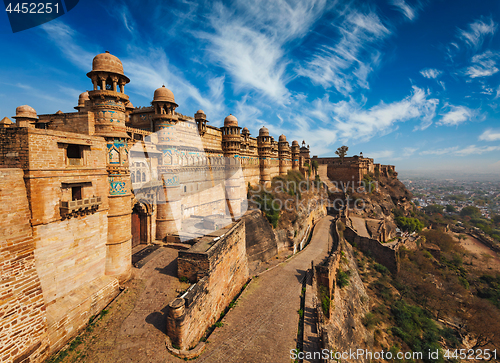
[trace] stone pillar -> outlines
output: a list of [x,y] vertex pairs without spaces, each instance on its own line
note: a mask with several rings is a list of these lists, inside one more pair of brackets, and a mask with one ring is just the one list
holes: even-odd
[[159,168],[159,170],[162,176],[163,188],[158,197],[157,202],[156,235],[156,239],[163,240],[167,235],[179,232],[181,228],[182,219],[181,212],[181,191],[179,181],[178,171],[164,166]]

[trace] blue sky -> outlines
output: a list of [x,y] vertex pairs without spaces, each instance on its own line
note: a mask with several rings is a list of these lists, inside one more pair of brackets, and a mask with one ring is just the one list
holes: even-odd
[[333,156],[336,149],[345,143],[349,148],[348,155],[363,153],[381,163],[396,165],[398,170],[464,171],[500,174],[500,1],[496,0],[382,0],[378,1],[268,0],[222,2],[216,1],[104,1],[80,0],[79,4],[64,16],[38,27],[12,34],[5,12],[0,14],[0,118],[14,115],[16,106],[27,103],[40,113],[71,112],[77,103],[78,95],[92,86],[85,74],[90,70],[93,56],[108,50],[122,60],[126,74],[132,80],[125,89],[135,107],[148,105],[156,88],[164,84],[174,92],[181,114],[193,115],[201,107],[212,125],[220,127],[225,116],[232,112],[254,137],[261,126],[266,125],[276,137],[285,132],[289,140],[305,140],[310,146],[312,155]]

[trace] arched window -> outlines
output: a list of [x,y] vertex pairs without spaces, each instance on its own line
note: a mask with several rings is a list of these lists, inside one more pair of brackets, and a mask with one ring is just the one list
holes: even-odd
[[106,80],[106,90],[113,90],[113,83],[110,77],[109,76]]
[[135,183],[135,174],[133,171],[131,174],[131,182],[134,183]]
[[143,171],[142,176],[142,182],[145,182],[146,180],[146,175]]

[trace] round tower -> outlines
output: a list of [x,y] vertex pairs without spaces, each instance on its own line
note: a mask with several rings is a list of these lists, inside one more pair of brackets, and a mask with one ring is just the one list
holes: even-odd
[[286,139],[286,136],[282,134],[279,138],[278,146],[279,158],[279,174],[282,175],[287,175],[289,168],[290,170],[291,164],[291,154],[289,145]]
[[291,151],[292,157],[292,170],[300,171],[299,159],[300,153],[300,149],[299,144],[297,140],[294,140],[292,143]]
[[225,188],[226,202],[231,216],[233,220],[240,217],[241,212],[242,190],[243,176],[241,172],[241,165],[239,159],[241,149],[242,139],[240,132],[241,127],[238,126],[238,120],[234,115],[230,114],[224,120],[224,126],[221,128],[222,132],[222,148],[224,155],[225,177]]
[[238,125],[238,121],[236,117],[231,114],[224,119],[224,126],[221,128],[222,132],[222,149],[225,157],[236,157],[239,155],[241,147],[241,140],[240,129],[241,129]]
[[153,120],[154,128],[158,138],[157,145],[157,149],[162,152],[162,164],[158,167],[159,175],[163,183],[163,188],[157,200],[156,238],[162,240],[169,234],[177,233],[181,227],[181,191],[179,174],[180,170],[178,148],[178,137],[176,127],[178,118],[174,111],[178,106],[175,102],[174,93],[164,86],[155,90],[152,103],[154,110]]
[[[86,74],[93,82],[93,90],[88,92],[88,103],[94,115],[95,125],[95,134],[105,138],[107,145],[107,168],[109,189],[108,198],[109,207],[108,214],[108,232],[106,250],[106,259],[105,274],[116,277],[121,282],[127,280],[131,273],[131,191],[128,155],[129,151],[128,142],[129,137],[126,131],[125,120],[126,105],[130,98],[124,92],[124,87],[130,80],[124,75],[123,66],[120,60],[107,51],[94,57],[92,64],[92,71]],[[86,96],[81,96],[83,101]]]
[[206,123],[208,122],[206,118],[206,115],[203,110],[199,110],[195,113],[195,117],[194,117],[197,124],[198,130],[199,135],[202,136],[206,133]]
[[260,183],[265,184],[270,182],[270,174],[272,146],[271,139],[269,135],[269,131],[266,127],[262,127],[259,131],[259,135],[257,138],[258,151],[260,163]]
[[79,112],[86,111],[89,109],[90,100],[88,92],[84,92],[79,95],[78,106],[73,107]]
[[37,121],[38,121],[38,117],[36,111],[31,107],[27,105],[23,105],[16,108],[16,116],[12,117],[16,119],[16,123],[17,127],[30,127],[34,128]]

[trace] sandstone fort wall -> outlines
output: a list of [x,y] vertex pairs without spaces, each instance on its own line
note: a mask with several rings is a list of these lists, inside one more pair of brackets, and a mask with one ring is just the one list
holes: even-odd
[[[189,250],[179,252],[178,262],[179,270],[179,277],[186,276],[197,281],[183,298],[179,298],[170,303],[170,309],[167,321],[167,333],[173,344],[184,350],[193,348],[197,345],[207,329],[217,321],[221,313],[237,295],[249,278],[245,244],[245,223],[240,220],[227,229],[219,239],[208,242],[205,237]],[[205,252],[205,246],[212,244]]]
[[23,178],[23,171],[19,169],[0,169],[0,223],[2,227],[0,238],[0,362],[34,362],[41,361],[47,357],[48,351],[48,335],[46,309],[42,292],[42,288],[35,264],[35,242],[32,237],[29,206]]

